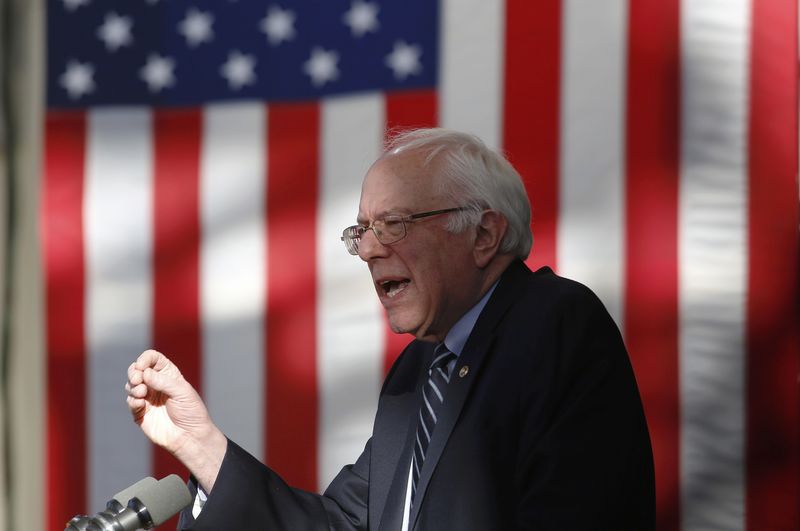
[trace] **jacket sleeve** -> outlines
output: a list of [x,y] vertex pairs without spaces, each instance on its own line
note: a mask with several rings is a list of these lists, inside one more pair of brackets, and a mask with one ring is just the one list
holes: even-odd
[[515,529],[602,530],[626,529],[639,531],[655,529],[654,514],[653,465],[648,432],[635,380],[625,348],[616,326],[599,301],[587,290],[562,299],[539,347],[544,353],[531,378],[537,380],[524,402],[520,445],[521,449],[516,478],[519,494]]
[[191,506],[181,513],[178,529],[197,531],[239,531],[258,530],[281,531],[350,531],[367,530],[367,513],[370,441],[355,464],[344,467],[322,495],[290,487],[283,479],[236,444],[230,440],[216,483],[196,521],[191,515]]

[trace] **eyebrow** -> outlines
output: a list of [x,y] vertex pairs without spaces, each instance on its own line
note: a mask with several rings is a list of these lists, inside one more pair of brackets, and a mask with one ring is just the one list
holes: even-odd
[[[412,211],[409,209],[395,208],[393,209],[379,212],[374,219],[382,219],[386,217],[391,215],[404,216],[411,215]],[[365,226],[368,225],[368,220],[360,215],[356,219],[356,224]]]

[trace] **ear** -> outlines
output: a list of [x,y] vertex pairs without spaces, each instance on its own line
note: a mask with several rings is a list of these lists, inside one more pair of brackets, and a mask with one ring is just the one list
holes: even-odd
[[480,223],[475,227],[476,235],[473,248],[473,255],[476,266],[482,269],[486,267],[499,252],[500,244],[507,231],[508,223],[505,217],[497,211],[491,210],[486,210],[481,215]]

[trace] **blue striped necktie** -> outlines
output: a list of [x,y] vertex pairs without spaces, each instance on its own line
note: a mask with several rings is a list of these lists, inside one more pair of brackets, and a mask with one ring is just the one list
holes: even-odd
[[429,377],[423,388],[422,396],[423,402],[419,412],[414,451],[412,459],[412,481],[411,506],[413,506],[416,489],[422,467],[435,426],[442,408],[446,390],[450,377],[448,365],[457,356],[445,348],[444,343],[439,343],[434,352],[434,358],[428,371]]

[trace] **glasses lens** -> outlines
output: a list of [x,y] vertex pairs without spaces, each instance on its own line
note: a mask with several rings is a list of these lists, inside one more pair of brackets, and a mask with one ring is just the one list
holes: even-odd
[[361,232],[361,227],[356,226],[352,226],[345,229],[341,238],[345,245],[348,252],[352,255],[358,255],[358,241],[360,240]]
[[384,244],[390,244],[398,241],[405,236],[405,224],[400,216],[389,216],[382,220],[376,220],[373,225],[373,229],[379,241]]

